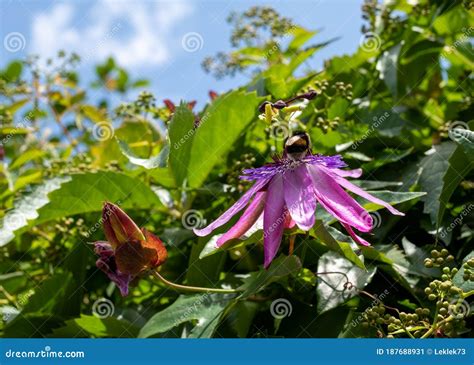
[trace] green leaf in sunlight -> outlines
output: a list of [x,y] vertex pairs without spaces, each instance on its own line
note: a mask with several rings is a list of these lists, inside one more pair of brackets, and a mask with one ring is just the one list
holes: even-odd
[[463,147],[467,157],[473,160],[474,158],[474,132],[468,129],[458,128],[450,129],[449,134],[450,138],[458,144]]
[[170,141],[169,164],[174,176],[177,186],[182,186],[187,179],[189,163],[191,156],[191,151],[194,135],[196,131],[195,126],[195,118],[193,114],[183,102],[179,107],[177,107],[169,124],[169,137]]
[[[358,294],[357,289],[362,290],[372,279],[376,271],[376,267],[369,267],[367,271],[363,270],[352,263],[335,252],[327,252],[321,256],[318,263],[317,284],[318,305],[317,303],[318,312],[322,313],[338,306]],[[353,287],[352,289],[348,288],[346,284],[349,282]]]
[[[206,109],[201,117],[200,124],[192,140],[192,145],[186,158],[180,158],[183,165],[189,157],[189,164],[186,170],[189,186],[194,187],[200,187],[203,183],[216,164],[222,161],[237,140],[255,118],[261,99],[256,96],[256,93],[246,93],[242,91],[235,91],[231,93],[223,95],[217,99]],[[171,149],[175,148],[175,142],[171,139]],[[185,143],[184,146],[179,146],[178,149],[187,148]],[[178,153],[182,155],[184,151]],[[170,152],[170,160],[172,155]]]
[[141,158],[135,155],[127,143],[117,139],[117,141],[123,154],[132,164],[144,167],[144,168],[149,169],[162,168],[167,166],[168,159],[169,153],[169,145],[164,145],[159,153],[155,156],[148,158]]
[[316,220],[315,224],[313,228],[315,237],[325,244],[329,249],[339,254],[360,268],[366,271],[366,268],[363,262],[357,255],[354,251],[351,246],[350,241],[341,241],[338,239],[336,240],[326,228],[321,220]]
[[94,316],[86,315],[82,315],[78,318],[72,319],[65,321],[65,326],[55,329],[50,337],[57,338],[84,338],[92,337],[99,338],[103,337],[124,338],[135,338],[138,334],[138,328],[129,322],[123,319],[118,319],[114,317],[101,318]]
[[35,225],[59,218],[85,213],[101,211],[103,202],[106,201],[119,202],[124,209],[131,208],[149,209],[162,207],[160,200],[152,190],[137,179],[121,173],[101,171],[96,173],[87,173],[53,178],[33,188],[32,192],[22,195],[15,203],[15,208],[7,212],[3,218],[0,230],[0,246],[5,244],[12,240],[15,236],[14,232],[29,225]]

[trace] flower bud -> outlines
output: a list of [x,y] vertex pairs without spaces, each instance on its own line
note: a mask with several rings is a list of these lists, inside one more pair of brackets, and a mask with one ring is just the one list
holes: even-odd
[[103,228],[107,240],[112,246],[115,249],[121,245],[131,241],[144,241],[145,238],[142,232],[132,219],[122,210],[116,205],[109,202],[105,202],[103,208],[102,214]]
[[122,295],[124,296],[128,295],[128,287],[131,281],[145,271],[159,266],[165,262],[167,258],[167,251],[161,240],[151,233],[144,229],[140,229],[130,217],[117,206],[111,203],[106,202],[102,211],[103,226],[108,242],[100,241],[95,243],[95,251],[99,258],[95,265],[104,272],[119,288]]
[[140,241],[137,240],[128,242],[118,247],[115,252],[116,257],[115,258],[117,267],[121,272],[135,276],[146,270],[159,266],[165,262],[167,258],[167,251],[160,239],[151,233],[144,229],[143,230],[143,234],[145,235],[145,239]]

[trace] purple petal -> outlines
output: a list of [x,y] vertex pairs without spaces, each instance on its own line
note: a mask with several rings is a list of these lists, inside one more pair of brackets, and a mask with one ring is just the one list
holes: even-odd
[[122,296],[128,295],[128,290],[129,284],[132,279],[131,275],[121,273],[117,268],[115,260],[115,254],[111,246],[108,242],[104,241],[95,242],[95,253],[99,255],[99,258],[96,262],[96,267],[98,268],[106,274],[110,280],[116,284],[120,291]]
[[223,235],[217,240],[217,246],[220,247],[229,240],[238,238],[245,234],[254,224],[260,216],[264,208],[266,192],[257,192],[254,199],[248,206],[242,215],[233,227]]
[[[367,200],[384,207],[388,209],[392,214],[404,216],[404,214],[396,209],[386,202],[373,196],[357,186],[340,176],[332,174],[337,183],[345,188],[350,191],[362,197]],[[331,174],[331,170],[325,170],[330,174]]]
[[300,229],[307,231],[314,225],[315,219],[316,199],[311,179],[308,174],[305,164],[294,169],[288,170],[283,174],[284,196],[287,208],[292,218],[296,223]]
[[341,155],[327,156],[326,156],[318,154],[314,155],[310,155],[304,158],[303,160],[308,163],[313,164],[325,166],[329,168],[342,168],[347,166],[345,162],[343,160]]
[[337,169],[331,169],[331,173],[332,172],[338,175],[338,176],[345,177],[359,178],[362,174],[362,169],[358,168],[360,169],[347,170]]
[[206,236],[212,232],[215,229],[223,225],[229,221],[234,215],[244,208],[256,192],[257,192],[261,189],[268,183],[269,179],[261,179],[256,182],[238,201],[225,212],[217,219],[205,228],[201,229],[194,229],[194,233],[199,236]]
[[307,165],[309,174],[313,182],[316,198],[326,210],[340,221],[354,227],[363,232],[369,232],[372,228],[372,220],[367,211],[339,186],[333,177],[326,173],[324,167],[313,165]]
[[351,227],[347,224],[343,223],[342,224],[347,231],[354,240],[357,243],[364,246],[371,246],[369,242],[365,240],[356,234],[355,233]]
[[267,269],[276,255],[280,245],[285,223],[288,213],[284,206],[283,181],[281,175],[276,175],[270,182],[268,188],[264,211],[264,267]]

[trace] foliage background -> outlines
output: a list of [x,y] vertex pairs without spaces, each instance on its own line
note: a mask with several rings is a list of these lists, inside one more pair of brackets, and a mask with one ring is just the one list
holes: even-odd
[[[465,315],[440,325],[452,312],[443,302],[457,300],[457,293],[441,294],[433,302],[425,288],[436,280],[449,281],[466,295],[474,290],[467,262],[472,255],[473,126],[472,121],[473,17],[471,1],[397,1],[379,3],[370,0],[363,5],[365,24],[358,52],[328,59],[321,73],[303,66],[331,41],[314,43],[316,31],[300,27],[268,8],[250,8],[246,13],[231,17],[233,51],[203,60],[203,69],[219,78],[245,72],[249,82],[222,95],[215,96],[200,110],[192,109],[188,100],[172,108],[144,90],[135,100],[116,104],[89,96],[95,87],[123,96],[129,90],[146,88],[146,80],[135,79],[111,58],[96,67],[96,83],[83,85],[76,70],[80,55],[62,53],[46,63],[33,57],[8,63],[1,72],[1,158],[0,301],[3,318],[1,330],[5,337],[379,337],[432,335],[453,337],[472,336],[468,294],[462,304]],[[406,212],[406,217],[390,216],[373,204],[363,204],[373,214],[377,227],[370,238],[374,249],[357,248],[322,211],[317,210],[318,225],[308,235],[293,230],[285,236],[280,255],[268,271],[262,269],[261,231],[224,250],[212,250],[216,237],[196,238],[190,229],[213,220],[249,187],[237,178],[244,167],[260,166],[281,150],[283,138],[295,129],[304,129],[311,135],[314,153],[341,154],[351,168],[361,167],[365,174],[359,184]],[[165,277],[190,285],[243,287],[241,296],[206,294],[181,296],[149,277],[139,279],[125,299],[97,268],[91,242],[104,239],[99,220],[102,203],[106,200],[120,204],[137,223],[160,236],[169,249],[169,259],[160,271]],[[287,99],[313,88],[321,94],[295,112],[282,112],[270,123],[258,115],[261,102]],[[432,249],[447,249],[454,259],[439,263],[450,270],[424,265]],[[62,134],[48,136],[41,132],[45,123],[54,123]],[[294,255],[288,256],[289,236],[296,238]]]

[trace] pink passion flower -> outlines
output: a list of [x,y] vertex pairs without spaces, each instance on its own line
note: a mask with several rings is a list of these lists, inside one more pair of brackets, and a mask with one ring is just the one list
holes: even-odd
[[367,200],[386,208],[394,215],[405,215],[387,203],[371,195],[347,180],[346,177],[357,178],[362,174],[362,169],[342,170],[346,166],[340,155],[331,156],[315,155],[311,153],[309,136],[305,133],[298,133],[286,139],[283,157],[275,158],[274,162],[257,168],[244,170],[241,179],[255,181],[254,185],[231,207],[207,227],[193,230],[197,236],[207,236],[215,229],[225,224],[237,213],[246,208],[237,223],[217,240],[218,247],[233,239],[241,237],[258,221],[263,219],[264,241],[264,267],[268,268],[278,251],[285,228],[291,228],[297,225],[301,230],[309,231],[315,223],[315,210],[318,203],[341,223],[356,243],[366,246],[371,245],[354,232],[353,228],[362,232],[370,232],[373,227],[372,219],[368,212],[355,200],[343,188]]

